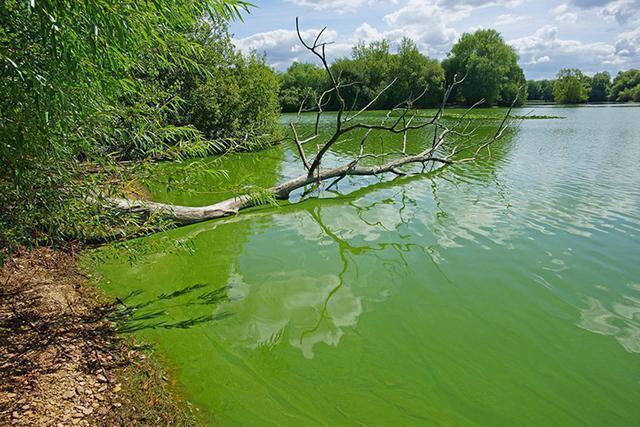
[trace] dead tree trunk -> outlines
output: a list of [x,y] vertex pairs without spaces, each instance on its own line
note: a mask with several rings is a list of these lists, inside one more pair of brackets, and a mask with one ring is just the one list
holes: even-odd
[[[446,105],[454,88],[465,80],[456,77],[446,90],[436,114],[429,120],[419,123],[418,112],[413,106],[426,92],[427,88],[418,97],[406,100],[388,112],[379,124],[362,123],[355,120],[373,105],[380,96],[394,84],[395,80],[381,91],[363,108],[355,112],[348,112],[340,89],[356,84],[352,82],[343,83],[331,70],[326,57],[327,42],[319,42],[326,28],[320,31],[311,45],[302,38],[296,18],[296,28],[299,40],[305,48],[318,58],[330,80],[330,88],[321,94],[312,110],[317,112],[312,134],[301,138],[294,122],[290,124],[294,142],[305,170],[304,174],[266,190],[272,196],[279,199],[287,199],[294,190],[317,184],[330,179],[339,180],[347,176],[375,176],[389,173],[404,175],[401,167],[413,164],[430,165],[446,165],[474,160],[480,152],[501,137],[510,124],[510,113],[518,98],[514,100],[493,137],[479,143],[449,143],[447,136],[451,135],[467,139],[474,134],[474,130],[468,131],[469,123],[462,127],[468,113],[483,101],[473,104],[452,126],[445,125],[442,119]],[[228,199],[209,206],[192,207],[118,198],[103,198],[103,203],[109,207],[126,212],[159,215],[181,224],[189,224],[237,214],[240,210],[259,204],[259,200],[248,193]],[[333,168],[322,168],[323,157],[343,136],[358,130],[366,130],[360,141],[359,153],[349,163]],[[324,108],[334,95],[339,105],[336,117],[334,131],[324,142],[318,144],[318,151],[310,161],[305,151],[305,144],[321,139],[319,124]],[[402,134],[402,144],[397,150],[382,154],[367,154],[366,144],[370,134],[375,131]],[[433,128],[433,139],[425,142],[425,148],[418,154],[407,154],[407,139],[409,132],[429,127]],[[395,157],[394,159],[377,166],[360,166],[362,159]],[[304,105],[300,105],[300,112],[304,111]]]

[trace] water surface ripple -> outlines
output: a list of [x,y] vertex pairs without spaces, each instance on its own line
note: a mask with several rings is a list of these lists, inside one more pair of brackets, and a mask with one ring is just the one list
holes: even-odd
[[[393,179],[345,180],[334,193],[277,208],[258,209],[231,219],[187,227],[142,240],[147,250],[132,263],[115,247],[101,252],[104,289],[139,308],[127,325],[140,336],[157,344],[175,370],[186,395],[202,410],[204,420],[226,425],[637,425],[640,415],[640,166],[640,107],[598,107],[534,109],[536,115],[560,115],[565,119],[523,121],[519,130],[478,163],[455,166],[431,175]],[[283,146],[252,156],[232,156],[225,161],[231,176],[269,185],[300,172],[293,149]],[[192,196],[155,189],[157,200],[202,204],[225,196],[207,190],[215,183],[197,180]],[[348,158],[354,147],[347,142],[332,152],[333,162]]]

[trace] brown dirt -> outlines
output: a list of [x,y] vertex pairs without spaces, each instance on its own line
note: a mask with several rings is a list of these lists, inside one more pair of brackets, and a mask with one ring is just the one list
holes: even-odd
[[196,424],[190,408],[173,397],[166,384],[166,377],[161,368],[146,352],[129,340],[122,340],[117,336],[114,325],[105,318],[113,307],[98,292],[91,279],[79,269],[74,255],[44,248],[29,252],[19,253],[7,261],[0,272],[0,425],[48,426],[53,425],[141,425]]

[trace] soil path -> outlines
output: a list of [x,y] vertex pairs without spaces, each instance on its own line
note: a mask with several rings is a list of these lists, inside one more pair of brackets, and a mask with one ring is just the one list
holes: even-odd
[[118,338],[113,325],[105,317],[112,308],[86,275],[78,268],[74,255],[44,248],[18,254],[7,261],[0,272],[0,425],[143,425],[194,424],[194,418],[186,406],[174,400],[166,385],[166,378],[158,364],[151,360],[132,343]]

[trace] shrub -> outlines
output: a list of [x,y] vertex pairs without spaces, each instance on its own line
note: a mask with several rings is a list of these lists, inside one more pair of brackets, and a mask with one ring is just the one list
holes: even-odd
[[[5,0],[0,4],[0,162],[0,247],[5,251],[16,247],[60,242],[67,238],[97,240],[114,233],[126,233],[141,229],[138,219],[102,211],[87,197],[109,189],[110,179],[120,185],[129,178],[131,171],[117,167],[113,160],[188,154],[205,154],[212,145],[202,134],[236,138],[244,129],[259,137],[275,128],[277,83],[273,74],[260,58],[229,53],[230,62],[216,62],[221,58],[208,56],[212,51],[209,43],[229,44],[228,37],[200,39],[196,30],[206,16],[219,23],[238,16],[249,4],[241,0],[173,0],[169,9],[164,2],[124,0],[106,2],[80,1],[76,2]],[[224,68],[225,78],[234,81],[226,96],[236,101],[215,132],[204,129],[211,115],[196,123],[188,123],[189,96],[201,86],[211,85],[216,67]],[[93,174],[88,163],[99,165],[110,173]],[[251,90],[260,91],[255,99],[246,99]],[[210,102],[202,91],[195,99]],[[222,125],[231,132],[223,135]]]

